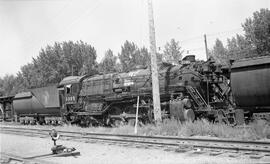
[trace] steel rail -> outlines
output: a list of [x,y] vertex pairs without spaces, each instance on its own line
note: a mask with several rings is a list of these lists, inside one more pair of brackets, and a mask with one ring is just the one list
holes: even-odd
[[[107,138],[98,137],[88,136],[84,136],[70,135],[62,134],[63,137],[67,137],[82,139],[90,139],[106,141],[128,143],[135,143],[151,145],[168,146],[181,147],[181,144],[177,143],[160,142],[154,141],[142,141],[126,139]],[[240,151],[248,151],[259,152],[270,153],[270,149],[251,148],[240,147],[222,146],[218,146],[212,145],[209,143],[211,145],[204,145],[192,144],[188,143],[190,144],[184,144],[184,146],[188,146],[194,148],[200,148],[219,149],[227,150]],[[33,132],[23,131],[19,131],[22,132],[27,132],[33,134]],[[43,133],[41,133],[44,135],[47,135]],[[17,131],[12,131],[15,132],[19,132]]]
[[3,158],[7,160],[5,161],[4,159],[3,163],[14,163],[19,164],[17,163],[26,164],[56,164],[53,162],[51,162],[38,159],[27,159],[20,156],[17,156],[15,155],[2,152],[0,154],[1,158]]
[[[219,149],[239,151],[250,151],[270,153],[270,142],[256,141],[250,141],[228,140],[209,139],[193,138],[172,137],[152,136],[148,136],[126,135],[113,134],[103,133],[87,133],[79,132],[61,131],[57,131],[64,137],[69,137],[75,139],[90,139],[106,141],[121,142],[137,143],[151,145],[174,146],[179,147],[183,144],[177,142],[189,141],[196,142],[194,143],[186,143],[183,145],[187,145],[190,147],[200,148]],[[46,135],[46,133],[40,133],[43,132],[47,132],[51,131],[47,129],[25,128],[9,128],[11,127],[5,128],[1,127],[4,131],[23,132],[34,134],[33,133],[39,134]],[[257,146],[255,147],[242,147],[243,143],[246,146]],[[207,143],[207,145],[198,144],[198,142]],[[224,145],[216,145],[216,143],[222,144]],[[107,138],[109,137],[115,137],[113,138]],[[241,147],[235,147],[239,145]],[[232,146],[230,145],[235,144]],[[263,147],[264,148],[258,148]]]
[[[270,147],[270,142],[268,141],[262,141],[244,140],[237,140],[219,139],[200,138],[181,137],[165,136],[154,135],[156,136],[146,136],[138,135],[120,134],[104,133],[86,132],[71,131],[57,130],[59,133],[63,133],[76,134],[86,136],[102,136],[121,137],[133,138],[150,139],[156,139],[171,140],[186,141],[207,142],[225,143],[238,144],[244,144],[265,145],[269,145]],[[8,127],[0,127],[0,129],[12,129],[25,130],[44,131],[50,132],[52,130],[50,129],[46,129],[30,128],[26,128]]]

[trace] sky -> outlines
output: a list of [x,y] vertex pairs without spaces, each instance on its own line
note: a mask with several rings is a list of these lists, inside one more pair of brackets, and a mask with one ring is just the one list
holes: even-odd
[[[119,53],[123,44],[126,40],[135,42],[139,47],[149,47],[149,36],[147,0],[0,0],[0,77],[4,77],[7,74],[15,74],[20,70],[21,66],[31,62],[33,58],[37,57],[41,49],[56,42],[81,40],[95,47],[97,51],[97,62],[102,59],[106,50],[112,49],[115,55]],[[163,50],[165,44],[173,38],[178,41],[183,50],[187,53],[196,55],[196,59],[206,59],[203,35],[206,33],[208,48],[212,47],[216,38],[221,39],[226,45],[226,39],[236,35],[236,33],[243,34],[241,25],[247,17],[252,17],[252,13],[262,8],[269,8],[270,4],[270,0],[153,0],[153,6],[155,26],[156,42],[159,51]]]

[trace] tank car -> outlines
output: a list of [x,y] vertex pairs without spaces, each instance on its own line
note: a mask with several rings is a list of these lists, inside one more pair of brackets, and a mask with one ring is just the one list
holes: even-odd
[[237,109],[241,109],[248,118],[257,119],[265,119],[270,121],[270,62],[270,56],[262,56],[264,57],[249,58],[236,61],[233,63],[231,71],[231,87],[235,104]]
[[[63,101],[62,111],[66,122],[77,123],[88,126],[89,124],[118,125],[124,123],[133,123],[135,118],[135,107],[139,96],[139,119],[143,122],[151,121],[153,117],[152,90],[151,73],[149,68],[139,69],[134,71],[123,73],[114,73],[90,76],[73,76],[64,78],[59,84],[60,96]],[[228,80],[222,73],[221,66],[217,64],[211,59],[205,62],[201,61],[196,61],[194,55],[189,55],[184,58],[180,65],[174,65],[163,63],[159,65],[159,81],[161,105],[163,117],[172,117],[173,107],[177,106],[177,110],[180,111],[181,118],[187,120],[191,120],[195,119],[194,115],[197,117],[205,117],[222,121],[226,121],[228,113],[227,108],[230,103],[228,96],[230,91]],[[175,116],[180,118],[179,113]]]

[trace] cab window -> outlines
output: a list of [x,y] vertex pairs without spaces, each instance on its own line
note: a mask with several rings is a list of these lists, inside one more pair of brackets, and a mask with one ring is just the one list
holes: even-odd
[[66,93],[69,94],[71,93],[71,84],[67,85],[66,86]]

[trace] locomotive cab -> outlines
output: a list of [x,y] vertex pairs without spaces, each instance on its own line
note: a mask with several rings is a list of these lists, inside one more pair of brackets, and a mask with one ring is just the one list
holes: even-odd
[[70,123],[74,122],[75,119],[76,121],[76,115],[74,115],[74,112],[78,112],[79,108],[80,110],[80,105],[78,102],[78,100],[80,92],[82,85],[82,80],[87,76],[71,76],[64,78],[59,84],[58,89],[61,103],[62,117],[64,120],[64,122],[70,122]]
[[71,76],[64,78],[59,84],[58,88],[60,97],[62,104],[63,107],[67,110],[73,105],[77,104],[79,95],[80,94],[81,86],[81,81],[86,77],[84,76]]
[[62,103],[69,104],[75,104],[79,95],[81,86],[81,82],[84,78],[86,76],[71,76],[64,78],[59,84],[58,88],[62,88],[60,92],[60,96],[61,94],[64,98],[64,102]]
[[80,89],[79,88],[79,83],[75,83],[73,84],[68,84],[64,86],[65,98],[65,103],[68,104],[75,104],[77,102],[77,98],[79,94]]

